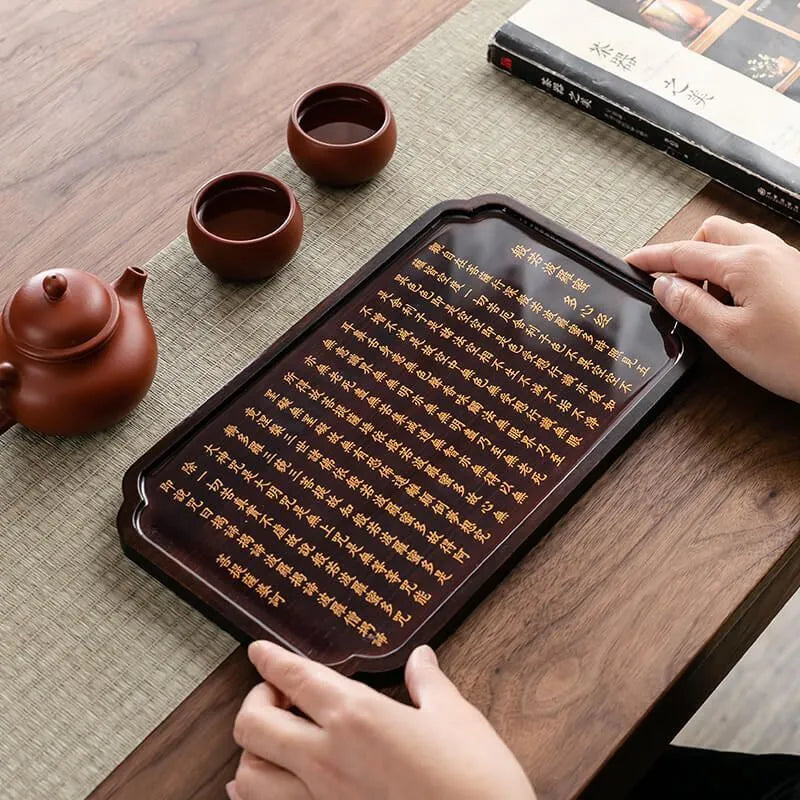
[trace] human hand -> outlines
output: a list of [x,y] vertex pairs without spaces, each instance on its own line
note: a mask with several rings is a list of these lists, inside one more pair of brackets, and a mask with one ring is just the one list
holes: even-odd
[[[230,800],[485,800],[535,800],[535,794],[520,764],[480,712],[467,702],[440,669],[434,653],[428,646],[415,649],[406,666],[406,684],[415,707],[406,706],[314,662],[266,642],[254,642],[249,649],[249,657],[265,681],[250,691],[235,720],[234,739],[244,749],[234,781],[227,785]],[[291,706],[297,707],[308,719],[286,710]]]
[[[658,301],[672,316],[699,335],[719,355],[742,374],[778,395],[800,402],[800,253],[777,236],[753,224],[743,224],[721,216],[712,216],[705,221],[692,240],[647,246],[630,253],[625,259],[634,266],[650,273],[673,273],[657,277],[652,289]],[[733,297],[734,306],[728,306],[692,281],[707,281],[726,290]]]

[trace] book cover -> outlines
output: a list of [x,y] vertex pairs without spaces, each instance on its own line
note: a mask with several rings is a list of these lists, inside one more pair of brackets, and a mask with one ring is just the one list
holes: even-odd
[[794,0],[530,0],[496,32],[489,46],[490,63],[679,159],[749,197],[800,221],[800,2]]

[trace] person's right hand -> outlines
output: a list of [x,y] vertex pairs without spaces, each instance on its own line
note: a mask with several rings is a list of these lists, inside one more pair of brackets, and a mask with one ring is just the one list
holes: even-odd
[[[653,291],[660,304],[674,317],[703,338],[712,349],[740,373],[775,393],[800,403],[800,253],[777,236],[753,224],[743,224],[721,216],[712,216],[703,223],[693,240],[647,246],[629,254],[625,259],[634,266],[650,273],[667,273],[656,278]],[[726,290],[733,298],[734,306],[726,305],[692,281],[707,281]]]

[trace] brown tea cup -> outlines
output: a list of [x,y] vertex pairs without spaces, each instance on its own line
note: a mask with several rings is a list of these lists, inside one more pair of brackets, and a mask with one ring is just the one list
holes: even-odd
[[388,164],[394,152],[397,139],[397,127],[392,111],[383,97],[370,87],[349,83],[330,83],[315,88],[302,95],[295,103],[291,111],[287,129],[288,148],[297,165],[318,182],[333,186],[350,186],[364,182],[374,177]]
[[193,199],[188,216],[187,231],[190,244],[197,258],[202,264],[222,278],[246,281],[262,279],[273,275],[292,258],[299,246],[303,231],[303,216],[294,194],[287,185],[275,177],[258,172],[240,171],[219,175],[200,188]]

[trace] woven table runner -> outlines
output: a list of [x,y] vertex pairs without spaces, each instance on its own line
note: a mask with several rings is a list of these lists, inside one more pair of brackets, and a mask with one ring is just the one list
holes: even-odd
[[151,275],[144,298],[161,346],[157,378],[143,405],[115,429],[82,439],[45,438],[15,427],[0,439],[0,785],[3,799],[82,799],[233,650],[235,642],[122,556],[115,527],[122,474],[136,457],[200,404],[427,208],[443,200],[493,192],[511,195],[620,254],[648,239],[703,186],[705,178],[639,143],[489,67],[484,60],[488,38],[522,0],[475,0],[374,81],[395,109],[400,141],[394,160],[374,182],[354,190],[333,191],[314,186],[283,153],[266,168],[294,187],[305,216],[306,232],[297,258],[272,280],[255,285],[230,285],[217,281],[195,261],[183,236],[145,265]]

